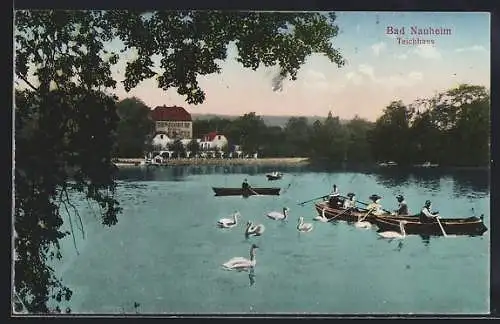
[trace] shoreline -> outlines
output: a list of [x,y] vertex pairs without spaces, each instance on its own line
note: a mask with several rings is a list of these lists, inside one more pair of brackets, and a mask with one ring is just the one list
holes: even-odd
[[[151,167],[180,166],[199,166],[203,165],[212,166],[313,166],[319,166],[313,161],[306,157],[290,157],[286,158],[237,158],[231,159],[209,158],[192,158],[170,159],[164,164],[156,166],[148,166]],[[414,172],[445,171],[491,171],[490,167],[486,166],[477,166],[473,167],[461,166],[443,166],[427,168],[413,167],[380,167],[375,165],[371,166],[365,165],[360,168],[355,166],[347,167],[335,167],[334,170],[346,170],[355,171],[359,170],[368,171],[375,171],[384,173],[388,173],[406,171],[410,170]],[[116,158],[114,164],[119,168],[142,168],[147,166],[139,164],[145,159],[141,158]]]
[[[224,159],[218,159],[214,158],[210,159],[197,158],[187,159],[186,158],[180,159],[170,159],[164,164],[158,167],[167,166],[178,166],[201,165],[214,165],[218,166],[231,165],[267,165],[271,166],[276,165],[291,165],[295,166],[300,165],[309,165],[310,163],[309,158],[302,158],[268,158]],[[144,165],[137,165],[144,159],[140,158],[127,158],[129,159],[119,158],[114,163],[118,168],[129,167],[144,167]]]

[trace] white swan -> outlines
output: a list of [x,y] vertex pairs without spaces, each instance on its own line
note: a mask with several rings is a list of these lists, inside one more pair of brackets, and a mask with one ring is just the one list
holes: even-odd
[[303,217],[299,217],[298,221],[297,230],[300,232],[309,232],[313,229],[313,225],[310,223],[304,223],[304,219]]
[[361,220],[365,218],[366,217],[361,217],[361,215],[358,216],[358,221],[353,225],[357,228],[368,229],[372,227],[371,223],[366,221]]
[[391,239],[401,239],[405,238],[406,234],[406,232],[404,226],[404,225],[408,222],[403,220],[399,222],[400,232],[392,231],[386,231],[378,233],[381,237]]
[[217,221],[217,225],[220,227],[225,228],[230,228],[235,227],[238,223],[237,219],[238,219],[239,216],[241,216],[239,212],[237,210],[233,215],[233,217],[231,218],[223,218]]
[[283,207],[283,211],[282,213],[274,211],[268,213],[267,216],[269,218],[276,220],[286,220],[288,216],[288,211],[290,210],[286,207]]
[[248,223],[247,221],[247,225],[246,229],[245,234],[246,237],[251,236],[260,236],[265,230],[265,228],[263,224],[253,225],[253,223],[249,221]]
[[323,222],[328,222],[328,219],[325,214],[325,210],[323,207],[321,215],[317,215],[317,216],[313,218],[313,220]]
[[244,257],[235,257],[231,259],[222,265],[225,270],[232,270],[245,271],[255,267],[256,266],[256,262],[255,251],[258,247],[257,245],[253,244],[252,245],[250,251],[250,259],[242,258]]

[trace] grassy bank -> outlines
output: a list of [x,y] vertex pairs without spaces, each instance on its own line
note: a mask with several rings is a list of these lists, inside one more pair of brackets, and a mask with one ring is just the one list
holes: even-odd
[[[194,159],[169,159],[165,164],[166,166],[173,165],[271,165],[305,165],[309,164],[309,158],[261,158],[255,159],[251,158],[245,159],[205,159],[197,158],[199,159],[192,158]],[[135,167],[144,159],[138,158],[121,158],[116,160],[115,164],[119,167]]]

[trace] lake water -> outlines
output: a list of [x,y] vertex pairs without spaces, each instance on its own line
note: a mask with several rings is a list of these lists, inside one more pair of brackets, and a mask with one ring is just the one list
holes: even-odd
[[[368,314],[485,314],[489,312],[490,231],[479,237],[431,237],[409,236],[399,241],[389,241],[379,238],[375,230],[358,229],[344,222],[320,223],[311,220],[316,214],[311,202],[300,207],[297,203],[326,194],[335,183],[342,193],[355,192],[359,200],[366,201],[372,193],[380,194],[385,209],[396,209],[395,195],[404,194],[411,211],[418,212],[426,198],[432,200],[434,209],[439,210],[442,217],[465,217],[484,214],[485,225],[489,228],[490,212],[489,173],[482,171],[445,172],[439,170],[364,172],[330,172],[300,167],[281,167],[285,174],[282,180],[268,182],[264,175],[274,169],[260,166],[199,166],[150,169],[127,169],[120,171],[118,196],[123,208],[118,224],[109,228],[103,227],[93,213],[97,208],[81,202],[80,207],[85,226],[86,239],[76,230],[78,256],[70,238],[64,241],[64,263],[57,267],[64,283],[75,291],[70,304],[73,313],[188,313],[192,314],[237,313],[275,314],[280,313]],[[282,188],[281,196],[242,197],[214,197],[211,186],[240,186],[244,177],[254,186],[278,186]],[[259,246],[256,257],[257,263],[253,274],[221,270],[221,264],[235,256],[248,257],[252,242]],[[232,229],[220,229],[215,226],[217,219],[228,217],[236,209],[242,214],[239,225]],[[244,230],[247,219],[264,224],[266,229],[262,236],[245,239]],[[285,206],[290,208],[289,220],[286,224],[265,218],[268,211],[279,211]],[[296,223],[299,216],[315,225],[310,233],[297,233]]]

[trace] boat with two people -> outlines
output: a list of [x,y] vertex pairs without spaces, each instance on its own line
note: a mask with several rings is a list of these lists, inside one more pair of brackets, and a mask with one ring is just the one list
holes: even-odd
[[282,179],[283,175],[283,173],[276,171],[274,171],[271,173],[266,174],[267,179],[270,181]]

